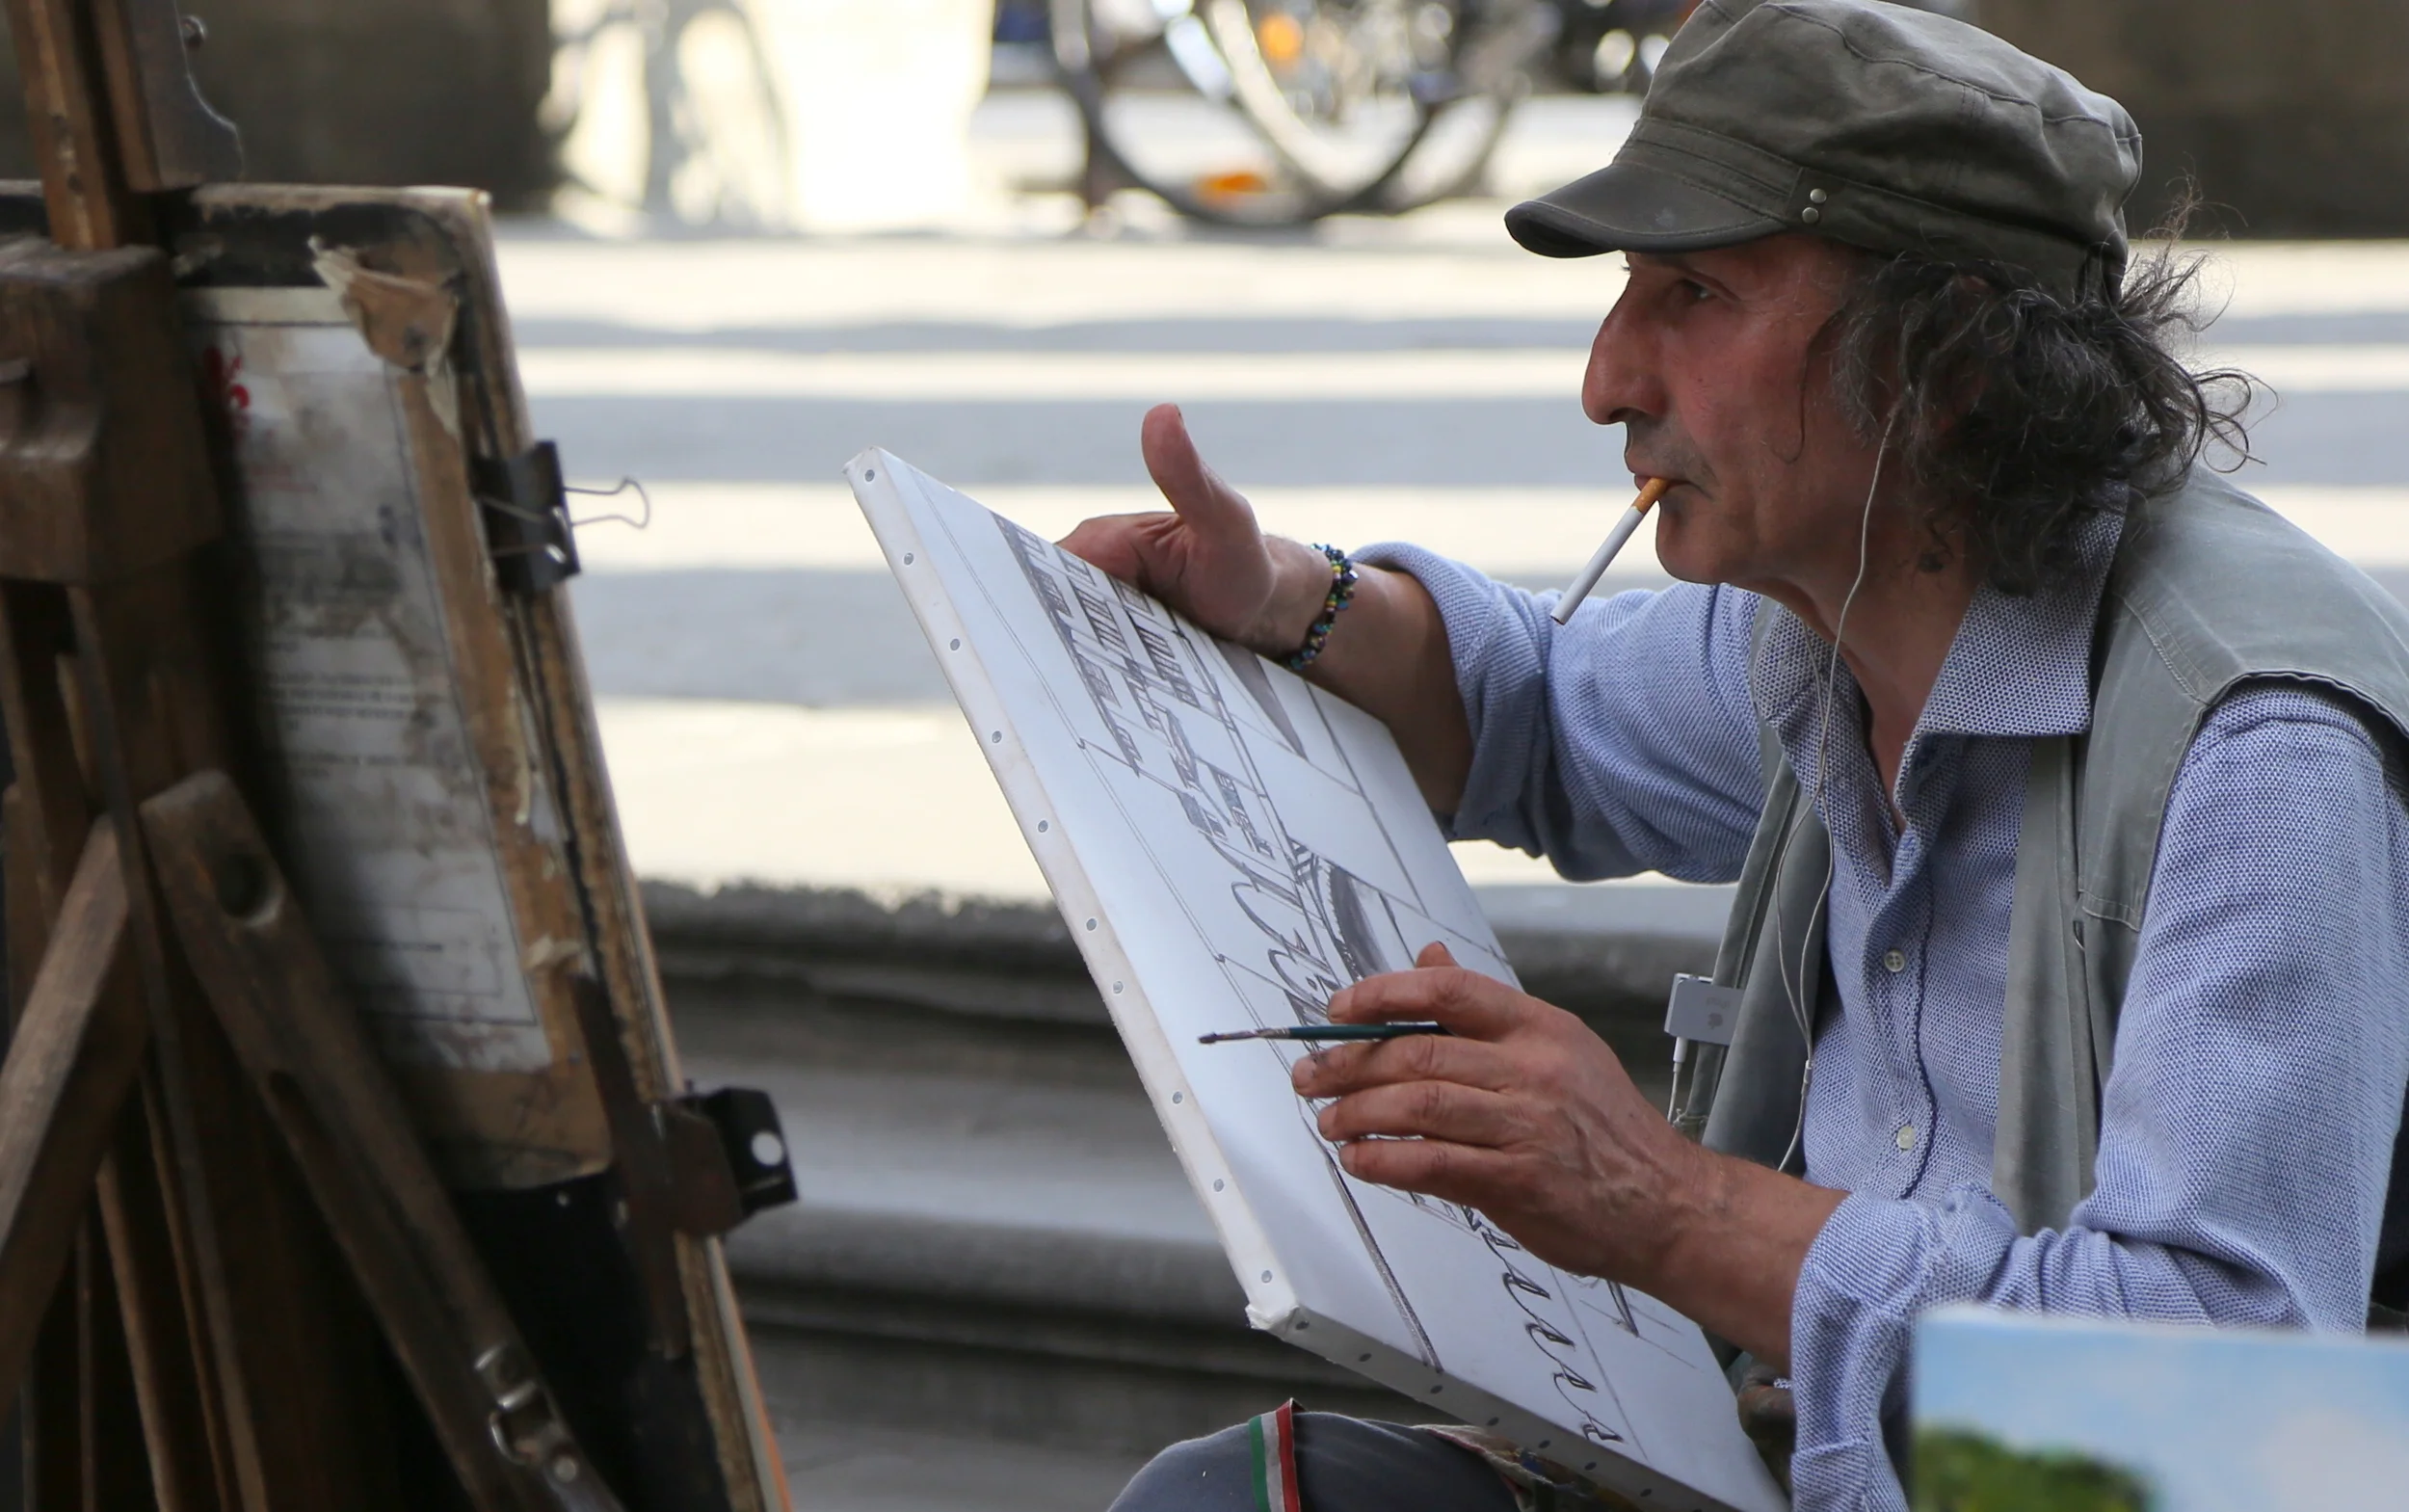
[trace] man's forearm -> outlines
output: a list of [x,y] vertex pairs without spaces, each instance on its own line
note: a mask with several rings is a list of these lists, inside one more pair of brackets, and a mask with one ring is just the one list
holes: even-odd
[[1665,1197],[1665,1226],[1650,1275],[1632,1278],[1635,1284],[1710,1330],[1781,1369],[1788,1366],[1794,1293],[1805,1259],[1826,1221],[1847,1196],[1734,1157],[1700,1150],[1693,1178]]
[[[1391,730],[1426,802],[1437,812],[1453,813],[1463,793],[1470,766],[1472,742],[1442,617],[1427,592],[1409,574],[1363,565],[1350,604],[1305,676],[1377,717]],[[1330,583],[1329,564],[1316,550],[1296,542],[1274,541],[1281,585],[1258,650],[1276,657],[1299,647],[1318,615]]]

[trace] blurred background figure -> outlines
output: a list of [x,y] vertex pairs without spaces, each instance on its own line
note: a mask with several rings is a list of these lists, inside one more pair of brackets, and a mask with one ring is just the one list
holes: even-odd
[[644,226],[749,230],[892,230],[957,225],[974,217],[996,187],[979,176],[969,149],[969,118],[987,90],[993,4],[984,0],[555,0],[552,22],[558,42],[543,124],[559,141],[560,213],[599,229],[623,232]]
[[620,230],[633,230],[653,215],[679,225],[739,230],[781,230],[790,222],[791,172],[781,86],[750,8],[733,0],[556,0],[551,13],[556,47],[540,123],[558,143],[560,183],[554,204],[565,215]]

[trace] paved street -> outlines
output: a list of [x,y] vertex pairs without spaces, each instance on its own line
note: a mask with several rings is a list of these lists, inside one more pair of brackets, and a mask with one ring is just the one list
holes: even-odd
[[[1532,587],[1562,583],[1628,495],[1616,434],[1587,424],[1575,397],[1586,343],[1619,280],[1609,259],[1557,263],[1522,254],[1498,229],[1502,200],[1445,205],[1401,222],[1334,224],[1297,236],[1216,237],[1152,223],[1106,240],[1064,233],[1065,204],[1025,196],[1014,217],[979,236],[803,242],[596,242],[556,225],[518,224],[506,232],[503,267],[536,419],[582,481],[643,480],[655,505],[649,529],[599,520],[579,532],[588,570],[574,592],[622,808],[641,870],[705,885],[739,879],[1005,896],[1037,896],[1041,883],[836,473],[854,451],[882,444],[1049,535],[1093,513],[1151,507],[1135,429],[1149,404],[1180,400],[1208,455],[1281,532],[1347,544],[1414,538]],[[2278,391],[2260,423],[2245,482],[2370,570],[2409,579],[2409,254],[2382,244],[2234,246],[2217,256],[2208,282],[2226,307],[2202,345],[2261,373]],[[1510,190],[1532,189],[1606,155],[1627,118],[1619,102],[1557,102],[1505,155]],[[989,146],[1022,167],[1064,146],[1025,99]],[[1550,882],[1539,865],[1484,845],[1458,849],[1476,883],[1524,890]],[[1657,581],[1643,539],[1615,586]],[[1587,889],[1576,906],[1612,911],[1613,893]]]

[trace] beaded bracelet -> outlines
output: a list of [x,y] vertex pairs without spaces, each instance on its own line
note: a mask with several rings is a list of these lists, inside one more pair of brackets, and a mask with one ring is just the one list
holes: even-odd
[[1326,557],[1332,569],[1333,580],[1318,617],[1310,627],[1300,649],[1285,659],[1284,665],[1292,672],[1302,672],[1319,656],[1335,627],[1336,618],[1349,606],[1358,581],[1357,569],[1345,551],[1328,544],[1318,544],[1316,548]]

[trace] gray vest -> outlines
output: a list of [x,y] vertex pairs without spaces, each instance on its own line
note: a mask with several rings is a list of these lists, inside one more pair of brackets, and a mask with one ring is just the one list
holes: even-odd
[[[2136,949],[2167,794],[2195,732],[2213,704],[2241,682],[2293,679],[2345,692],[2409,738],[2409,612],[2365,575],[2210,472],[2197,471],[2180,489],[2143,504],[2128,522],[2104,597],[2095,645],[2095,697],[2090,733],[2033,742],[2015,875],[2006,981],[1999,1118],[1991,1188],[2027,1233],[2060,1227],[2093,1184],[2103,1086],[2110,1069],[2118,1013]],[[1830,842],[1768,730],[1763,730],[1768,794],[1722,944],[1715,980],[1742,992],[1736,1033],[1729,1050],[1705,1061],[1682,1121],[1710,1147],[1773,1166],[1793,1146],[1807,1054],[1792,997],[1813,1025],[1830,978],[1820,921]],[[2409,1248],[2403,1157],[2396,1154],[2380,1272]]]

